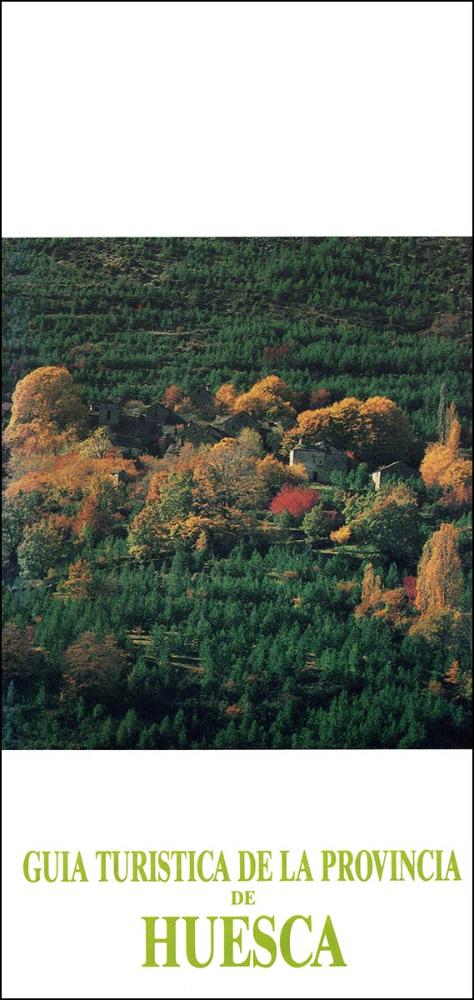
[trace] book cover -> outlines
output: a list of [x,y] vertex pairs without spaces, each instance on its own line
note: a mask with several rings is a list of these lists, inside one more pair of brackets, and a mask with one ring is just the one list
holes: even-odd
[[[451,223],[424,198],[419,143],[402,230],[385,203],[351,216],[347,199],[331,225],[315,209],[328,186],[324,168],[303,155],[298,89],[275,58],[289,31],[310,103],[325,75],[313,54],[341,15],[370,26],[372,67],[381,66],[372,46],[397,6],[396,32],[403,38],[408,5],[370,4],[7,4],[9,139],[3,259],[3,757],[5,780],[5,997],[61,997],[276,997],[469,996],[472,451],[471,364],[472,258],[463,187]],[[266,90],[261,67],[272,73],[274,106],[284,119],[288,147],[284,170],[274,164],[275,139],[250,130],[233,165],[241,105],[254,123]],[[426,30],[424,7],[460,54],[468,4],[414,4],[416,38]],[[252,207],[243,188],[232,213],[233,177],[244,178],[249,138],[260,150],[251,173]],[[230,67],[243,67],[241,47],[226,34],[232,26],[256,70],[242,97]],[[356,109],[348,89],[333,89],[349,135]],[[60,134],[39,127],[41,100],[49,93]],[[395,87],[387,74],[384,94],[408,110],[412,90]],[[148,135],[141,99],[145,83],[157,102]],[[27,186],[24,153],[33,141],[49,158],[29,159]],[[266,202],[259,164],[265,157],[272,196]],[[207,133],[197,94],[220,132]],[[19,85],[27,62],[39,91]],[[312,136],[311,148],[334,166],[336,159]],[[135,42],[135,72],[119,73]],[[339,27],[339,45],[350,54],[349,34]],[[195,178],[208,185],[203,212]],[[376,84],[360,70],[359,93]],[[279,188],[291,164],[295,171],[290,188]],[[116,109],[126,118],[127,152]],[[214,49],[223,37],[229,65]],[[81,121],[89,142],[78,150]],[[217,109],[234,113],[229,128]],[[313,205],[313,166],[320,183]]]

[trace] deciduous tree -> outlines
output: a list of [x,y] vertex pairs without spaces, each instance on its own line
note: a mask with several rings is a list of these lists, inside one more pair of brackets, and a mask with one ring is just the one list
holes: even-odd
[[182,388],[177,384],[172,384],[163,392],[162,401],[163,405],[174,411],[182,404],[184,395]]
[[61,583],[57,589],[57,593],[59,597],[65,600],[82,600],[90,598],[92,593],[92,573],[87,561],[83,559],[80,559],[68,566],[68,574],[66,580]]
[[64,656],[65,665],[64,676],[64,693],[66,697],[77,698],[82,696],[92,704],[100,702],[120,701],[121,687],[125,679],[128,663],[128,657],[125,651],[120,648],[116,640],[112,635],[100,636],[92,631],[87,631],[68,647]]
[[288,432],[285,439],[287,449],[291,448],[301,437],[305,444],[310,445],[322,440],[341,450],[351,450],[358,459],[376,465],[398,460],[413,461],[417,454],[417,446],[413,433],[405,416],[399,407],[391,400],[385,397],[371,397],[364,402],[352,397],[348,397],[329,406],[304,411],[298,415],[296,428]]
[[459,539],[459,531],[452,523],[443,523],[425,544],[423,550],[418,569],[415,605],[422,616],[437,611],[460,608],[463,588],[463,576],[458,547]]
[[255,471],[255,460],[235,443],[228,446],[218,444],[205,453],[201,461],[196,467],[194,474],[194,496],[197,510],[211,517],[218,513],[225,513],[226,509],[237,508],[241,510],[254,510],[260,506],[263,500],[263,486]]
[[56,366],[46,366],[32,371],[18,382],[13,393],[11,418],[7,431],[7,442],[14,445],[17,434],[21,434],[21,428],[25,425],[34,425],[37,421],[45,427],[51,427],[58,432],[71,428],[78,429],[84,422],[87,413],[81,402],[77,389],[67,368]]
[[267,455],[258,461],[255,468],[256,474],[261,480],[268,491],[273,494],[286,483],[301,483],[307,481],[307,472],[305,466],[301,463],[296,463],[292,466],[288,466],[271,455]]
[[79,451],[81,457],[86,459],[93,458],[102,458],[111,453],[118,454],[118,449],[114,448],[107,427],[98,427],[93,433],[82,442]]
[[56,568],[66,559],[71,549],[71,534],[72,524],[71,520],[60,515],[50,515],[50,516],[26,527],[22,541],[18,548],[18,561],[22,575],[29,578],[38,579],[45,577],[49,570]]

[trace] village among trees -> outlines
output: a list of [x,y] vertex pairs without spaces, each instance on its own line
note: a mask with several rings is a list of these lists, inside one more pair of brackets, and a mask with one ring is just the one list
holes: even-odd
[[151,749],[453,747],[469,743],[471,684],[471,436],[469,395],[470,249],[466,240],[13,240],[5,241],[5,365],[3,386],[4,462],[3,562],[4,742],[8,748]]

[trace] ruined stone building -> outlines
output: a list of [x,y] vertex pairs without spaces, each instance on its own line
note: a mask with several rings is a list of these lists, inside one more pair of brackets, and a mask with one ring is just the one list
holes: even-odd
[[[137,455],[143,451],[156,455],[163,455],[172,446],[180,447],[184,442],[189,442],[198,447],[204,444],[214,444],[226,437],[234,437],[247,427],[263,432],[263,428],[254,416],[243,411],[218,418],[212,422],[197,418],[195,412],[174,412],[159,402],[146,404],[139,400],[105,399],[100,402],[95,410],[91,408],[91,417],[100,426],[108,427],[112,441],[131,455]],[[203,402],[207,391],[195,390]]]
[[348,458],[346,454],[322,441],[312,445],[305,445],[301,442],[290,451],[289,462],[290,466],[297,464],[303,464],[307,472],[309,481],[324,483],[330,483],[332,472],[346,472],[348,467]]
[[395,480],[405,480],[413,478],[420,478],[420,473],[416,470],[401,461],[395,461],[376,470],[372,475],[372,479],[376,490],[378,490],[389,482]]
[[114,443],[131,453],[145,451],[157,455],[163,454],[171,440],[184,427],[183,418],[159,403],[144,404],[137,400],[125,401],[118,399],[107,399],[100,402],[96,413],[92,414],[99,426],[107,427]]

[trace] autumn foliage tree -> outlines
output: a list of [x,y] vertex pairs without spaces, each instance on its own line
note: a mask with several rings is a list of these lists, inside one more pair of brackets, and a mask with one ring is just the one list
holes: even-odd
[[305,466],[301,463],[296,463],[292,466],[287,465],[277,459],[272,455],[267,455],[258,461],[255,467],[256,475],[262,482],[265,488],[272,494],[276,492],[286,483],[300,484],[307,480],[307,472]]
[[86,412],[69,371],[65,367],[47,366],[32,371],[18,382],[13,393],[11,417],[5,436],[7,444],[11,447],[24,446],[30,436],[36,436],[40,433],[53,437],[69,431],[76,432],[85,422]]
[[91,703],[109,703],[116,700],[120,702],[120,697],[123,693],[121,689],[125,679],[128,663],[127,653],[119,647],[115,638],[111,635],[100,636],[92,631],[87,631],[68,647],[64,655],[65,664],[64,675],[64,696],[76,698],[82,696]]
[[109,535],[113,529],[121,520],[121,515],[108,503],[105,496],[101,496],[100,492],[91,492],[85,496],[73,522],[74,533],[81,539],[87,539],[94,542]]
[[179,408],[183,401],[184,395],[182,388],[177,384],[172,384],[163,392],[162,401],[163,405],[173,411]]
[[453,610],[460,607],[463,588],[463,577],[459,549],[459,530],[452,524],[448,522],[442,524],[425,544],[418,569],[415,605],[421,615],[431,614],[438,611]]
[[375,574],[372,562],[368,562],[365,567],[362,581],[361,596],[361,600],[354,613],[356,617],[364,617],[372,613],[381,606],[382,596],[382,590],[381,579],[379,575]]
[[232,383],[223,383],[215,394],[215,404],[217,409],[222,412],[233,412],[236,408],[237,391]]
[[407,593],[404,587],[382,588],[380,576],[374,573],[373,564],[369,562],[365,568],[362,582],[361,599],[354,612],[356,618],[374,617],[382,619],[393,627],[405,627],[409,621],[409,601]]
[[287,384],[279,376],[270,375],[258,380],[247,392],[239,393],[231,383],[226,383],[220,387],[215,396],[215,401],[217,408],[227,412],[245,411],[254,414],[258,417],[274,420],[279,419],[291,424],[295,416],[293,405],[294,394]]
[[348,397],[331,405],[304,411],[297,416],[297,427],[287,432],[285,439],[286,449],[292,448],[301,437],[305,445],[310,445],[322,440],[343,451],[351,450],[357,458],[372,465],[387,463],[396,460],[414,461],[417,455],[417,444],[407,419],[401,409],[391,400],[385,397],[372,397],[363,402],[353,397]]
[[220,442],[203,455],[202,461],[196,466],[194,473],[194,497],[197,510],[212,516],[216,513],[225,513],[226,509],[254,510],[260,506],[263,501],[263,485],[256,475],[255,468],[256,464],[248,453],[234,442],[227,444]]
[[461,610],[463,587],[463,576],[459,550],[459,531],[452,523],[443,523],[425,544],[418,569],[415,606],[420,614],[411,629],[412,634],[423,635],[427,640],[450,649],[457,648],[466,629],[466,619]]
[[419,470],[427,487],[436,485],[442,488],[444,502],[449,506],[469,506],[472,499],[472,461],[462,456],[460,449],[461,426],[458,419],[454,418],[450,426],[445,443],[431,443],[427,448]]
[[314,490],[300,486],[293,486],[286,483],[270,503],[270,509],[273,514],[279,515],[288,513],[296,519],[300,518],[307,514],[315,505],[319,500],[319,494]]
[[292,422],[296,412],[292,408],[293,394],[288,385],[279,377],[275,375],[270,375],[256,382],[249,391],[236,396],[235,409],[254,413],[257,416],[273,419],[280,419],[285,418]]
[[351,530],[349,525],[342,525],[341,527],[331,531],[330,534],[330,539],[334,542],[339,545],[344,545],[348,543],[351,539]]
[[323,408],[329,406],[331,402],[331,395],[330,391],[324,388],[321,388],[314,390],[310,393],[309,402],[309,408],[310,410]]
[[68,600],[84,600],[90,598],[92,593],[92,573],[87,561],[83,559],[80,559],[69,565],[67,578],[60,585],[57,589],[57,594],[61,599]]

